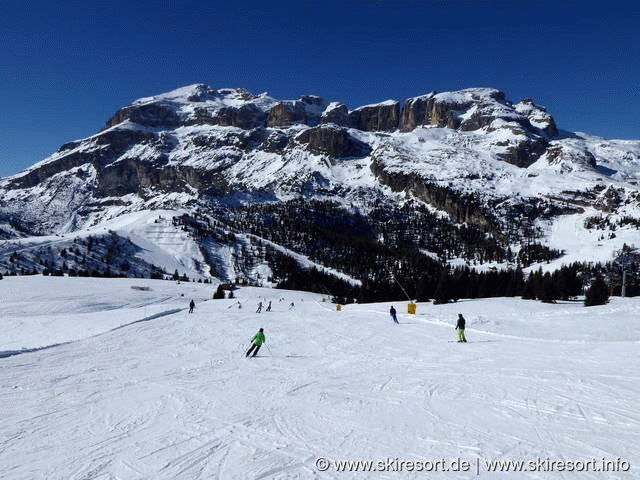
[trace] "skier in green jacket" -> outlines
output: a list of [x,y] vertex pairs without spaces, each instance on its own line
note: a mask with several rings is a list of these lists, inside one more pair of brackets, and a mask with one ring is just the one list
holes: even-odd
[[265,336],[263,332],[263,328],[260,329],[251,340],[252,344],[248,351],[246,353],[246,358],[253,352],[252,358],[256,356],[261,346],[266,340]]
[[458,314],[458,318],[457,322],[456,329],[458,333],[458,342],[461,343],[467,343],[467,341],[465,335],[465,320],[462,314]]

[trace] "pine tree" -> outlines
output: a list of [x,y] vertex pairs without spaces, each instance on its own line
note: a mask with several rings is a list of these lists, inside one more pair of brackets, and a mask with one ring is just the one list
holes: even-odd
[[543,276],[541,280],[540,287],[539,300],[546,303],[555,303],[557,296],[557,291],[554,287],[554,283],[551,274],[547,271]]
[[217,289],[213,296],[213,299],[224,299],[225,297],[225,293],[223,288],[221,284],[220,284]]
[[434,296],[433,304],[442,304],[450,302],[451,297],[449,292],[450,288],[450,281],[448,272],[445,268],[442,273],[438,282]]
[[598,274],[593,282],[586,292],[584,303],[585,306],[590,306],[603,305],[607,303],[609,298],[609,288],[602,276]]

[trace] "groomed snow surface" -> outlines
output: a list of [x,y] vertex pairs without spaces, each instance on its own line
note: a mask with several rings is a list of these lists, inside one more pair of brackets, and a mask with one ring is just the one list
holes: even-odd
[[[406,315],[406,304],[396,303],[400,324],[395,326],[388,315],[390,303],[349,305],[339,312],[317,294],[243,287],[235,292],[237,299],[211,300],[213,285],[144,280],[10,277],[0,281],[0,478],[7,479],[390,479],[400,478],[619,479],[640,478],[640,375],[638,365],[640,299],[614,299],[607,306],[584,308],[579,301],[548,305],[516,299],[486,299],[439,306],[418,303],[418,315]],[[526,472],[487,472],[486,462],[501,460],[525,461]],[[378,472],[337,472],[333,461],[372,461]],[[251,337],[263,326],[268,341],[255,359],[243,358]],[[454,342],[454,325],[458,312],[466,316],[468,345]],[[560,461],[581,466],[583,471],[542,471]],[[432,471],[398,471],[404,462],[421,462]],[[468,471],[440,471],[458,459],[469,462]],[[272,303],[272,312],[256,313],[257,302]],[[326,472],[315,466],[320,456],[330,461]],[[197,302],[194,314],[186,312],[190,298]],[[601,472],[603,458],[610,471]]]

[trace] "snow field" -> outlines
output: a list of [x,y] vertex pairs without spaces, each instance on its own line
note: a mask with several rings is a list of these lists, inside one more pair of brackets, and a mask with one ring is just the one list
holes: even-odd
[[[640,478],[640,415],[635,408],[640,391],[637,357],[640,334],[637,322],[639,299],[614,299],[609,305],[586,309],[578,303],[548,305],[515,299],[486,299],[439,306],[419,303],[417,316],[407,315],[404,303],[395,303],[401,325],[394,325],[388,314],[389,304],[348,305],[340,312],[316,294],[245,287],[235,292],[237,299],[209,300],[214,289],[209,285],[145,280],[150,292],[130,289],[144,281],[19,277],[0,281],[2,325],[0,351],[16,349],[11,336],[20,331],[24,347],[42,346],[48,333],[71,342],[43,350],[0,358],[0,432],[0,479],[202,479],[469,478]],[[314,464],[318,456],[336,460],[380,460],[398,458],[405,461],[535,459],[574,461],[618,457],[632,465],[628,472],[522,472],[518,473],[462,472],[320,472]],[[186,307],[190,298],[197,300],[194,314],[182,311],[143,322],[140,307],[156,298],[160,311]],[[243,358],[251,337],[262,326],[268,341],[255,359]],[[456,313],[466,316],[468,345],[453,343]],[[260,300],[266,306],[271,299],[273,312],[254,313]],[[90,312],[78,312],[79,306],[94,302]],[[6,331],[22,317],[22,325]]]
[[0,284],[0,352],[39,348],[80,339],[102,333],[125,324],[176,309],[187,308],[191,297],[197,302],[211,297],[212,286],[192,283],[180,283],[143,279],[108,279],[72,277],[64,278],[35,275],[24,277],[5,277]]

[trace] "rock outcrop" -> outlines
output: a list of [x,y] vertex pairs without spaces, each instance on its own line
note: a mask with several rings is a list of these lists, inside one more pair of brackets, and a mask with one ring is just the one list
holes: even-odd
[[117,197],[129,194],[137,194],[144,198],[148,195],[147,189],[158,189],[164,191],[182,192],[187,191],[191,188],[195,188],[205,192],[209,191],[224,192],[227,187],[226,182],[214,172],[185,166],[172,166],[166,164],[166,158],[159,157],[155,162],[141,161],[134,159],[125,159],[109,165],[98,173],[96,197]]
[[267,120],[267,126],[272,127],[286,127],[295,124],[302,124],[312,126],[319,125],[322,113],[326,107],[326,103],[322,98],[315,96],[303,96],[295,101],[286,101],[280,102],[275,105],[268,111]]
[[575,142],[560,144],[556,142],[552,142],[545,153],[545,158],[550,166],[554,167],[558,173],[569,173],[578,170],[591,170],[596,168],[596,160],[593,154],[588,150]]
[[442,128],[458,129],[465,131],[477,130],[491,124],[496,118],[513,118],[511,108],[506,105],[504,93],[494,89],[469,89],[458,92],[444,93],[438,94],[434,92],[426,95],[405,100],[400,125],[400,131],[410,131],[421,125],[430,125]]
[[498,158],[506,162],[524,169],[537,161],[545,151],[547,143],[543,138],[539,137],[527,138],[526,138],[508,147],[504,153],[497,154]]
[[136,123],[143,126],[155,128],[159,127],[170,128],[175,128],[180,124],[180,120],[174,108],[168,105],[164,105],[160,103],[148,103],[150,104],[133,105],[125,107],[117,111],[106,123],[105,129],[119,124],[126,120]]
[[479,201],[470,195],[457,192],[449,188],[437,185],[414,173],[408,173],[387,170],[382,162],[374,159],[371,165],[371,170],[381,184],[385,185],[397,192],[407,192],[420,199],[448,213],[456,223],[469,223],[486,230],[490,230],[494,223],[490,216]]
[[345,128],[330,124],[326,124],[311,128],[304,131],[294,138],[297,143],[306,145],[312,152],[326,154],[332,157],[340,158],[353,157],[360,157],[368,155],[372,149],[368,145],[352,137]]
[[245,129],[261,128],[266,126],[267,114],[251,103],[237,107],[223,107],[213,111],[203,108],[194,108],[193,114],[185,123],[189,125],[199,125],[203,124],[229,126]]
[[320,120],[320,124],[325,124],[329,123],[334,124],[340,126],[349,126],[349,110],[344,104],[336,102],[332,102],[323,113]]
[[558,129],[552,116],[548,114],[545,108],[537,105],[530,99],[524,99],[514,106],[515,111],[526,117],[530,127],[539,131],[548,138],[556,137],[558,134]]
[[391,100],[379,104],[360,107],[349,113],[349,123],[351,127],[365,131],[394,131],[398,128],[400,119],[400,104],[396,101]]
[[405,132],[414,130],[417,126],[424,125],[431,125],[432,123],[431,117],[434,103],[433,97],[434,93],[425,96],[407,99],[403,105],[402,113],[399,125],[400,130]]
[[106,165],[112,162],[134,145],[153,142],[155,135],[134,130],[120,130],[116,129],[104,132],[90,139],[90,143],[83,148],[68,149],[68,144],[60,148],[58,157],[37,167],[30,170],[25,174],[16,177],[10,181],[10,185],[15,188],[30,188],[57,174],[85,164],[91,164],[99,171]]
[[285,149],[289,142],[289,136],[285,133],[276,129],[275,131],[271,132],[268,136],[260,146],[259,148],[264,151],[272,153],[282,153],[284,149]]

